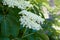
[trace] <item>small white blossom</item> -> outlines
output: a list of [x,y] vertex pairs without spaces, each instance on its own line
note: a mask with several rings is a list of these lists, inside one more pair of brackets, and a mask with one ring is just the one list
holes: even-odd
[[42,29],[42,28],[39,23],[38,25],[36,22],[31,21],[28,17],[24,16],[22,16],[20,20],[22,25],[23,25],[24,28],[25,24],[27,28],[28,27],[32,29],[37,30]]
[[3,1],[3,5],[8,5],[10,7],[14,7],[14,0],[3,0],[2,3]]
[[18,7],[20,9],[26,9],[26,7],[32,7],[32,3],[31,5],[29,1],[21,0],[3,0],[2,3],[3,1],[3,5],[8,5],[8,7],[13,7],[14,9],[14,6]]
[[42,9],[44,13],[43,14],[45,18],[45,19],[49,19],[49,12],[45,6],[42,6]]
[[19,22],[20,20],[22,25],[30,28],[36,30],[42,29],[41,25],[39,24],[42,23],[43,23],[44,19],[37,15],[31,12],[29,12],[25,10],[22,11],[18,13],[24,15],[20,18]]
[[57,30],[60,30],[60,26],[54,25],[53,23],[52,27]]
[[25,15],[31,19],[33,21],[39,23],[43,23],[44,19],[37,15],[31,12],[29,12],[25,10],[22,11],[18,14],[22,14]]

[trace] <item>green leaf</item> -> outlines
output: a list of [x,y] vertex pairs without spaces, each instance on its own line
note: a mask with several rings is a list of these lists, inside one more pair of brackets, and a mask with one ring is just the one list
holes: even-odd
[[20,27],[19,19],[18,12],[19,11],[16,7],[15,9],[11,9],[8,15],[8,19],[10,26],[10,34],[14,37],[18,36],[19,31]]
[[0,4],[2,1],[3,0],[0,0]]
[[[11,34],[13,37],[17,37],[19,32],[19,28],[20,28],[19,18],[18,18],[18,11],[16,11],[14,12],[14,10],[13,9],[10,10],[10,8],[6,10],[8,10],[8,12],[7,13],[2,13],[2,14],[0,14],[1,16],[0,17],[2,17],[0,18],[1,19],[1,34],[2,34],[2,36],[9,37]],[[6,12],[4,11],[4,12]],[[17,9],[16,10],[17,10]],[[2,19],[1,18],[2,18]]]
[[6,19],[4,15],[1,23],[1,31],[3,36],[9,36],[9,25],[7,19],[7,17]]
[[2,20],[3,19],[2,15],[0,15],[0,24]]
[[44,40],[49,40],[48,36],[45,34],[40,34],[40,37]]
[[37,35],[39,35],[42,40],[49,40],[49,37],[45,34],[41,32],[38,32]]
[[1,37],[0,40],[9,40],[11,39],[4,37],[6,38]]
[[[11,36],[16,37],[17,36],[19,32],[18,33],[19,29],[18,23],[17,23],[15,18],[11,16],[11,18],[9,15],[8,21],[10,25],[10,35],[13,35]],[[9,18],[10,18],[10,19],[9,20]],[[11,21],[11,19],[12,19],[12,20]]]

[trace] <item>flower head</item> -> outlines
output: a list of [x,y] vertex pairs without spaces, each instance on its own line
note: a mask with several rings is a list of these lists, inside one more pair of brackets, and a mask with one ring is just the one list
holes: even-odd
[[20,9],[26,9],[26,7],[32,7],[32,3],[31,5],[29,1],[21,0],[3,0],[2,3],[3,1],[3,5],[8,5],[8,7],[13,7],[14,9],[14,6],[18,7]]
[[[22,26],[23,25],[23,28],[25,26],[29,28],[36,30],[42,29],[41,25],[43,23],[44,19],[39,16],[31,12],[28,12],[28,11],[24,10],[20,12],[19,12],[19,14],[22,14],[23,16],[20,19],[19,21],[21,21]],[[41,23],[41,24],[40,23]]]

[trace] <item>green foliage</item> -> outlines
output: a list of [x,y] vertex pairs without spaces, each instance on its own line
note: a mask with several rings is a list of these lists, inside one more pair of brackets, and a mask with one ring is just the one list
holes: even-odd
[[[17,36],[19,32],[19,26],[20,28],[19,23],[18,21],[20,20],[18,19],[19,17],[17,13],[20,11],[16,8],[14,9],[10,8],[6,7],[8,6],[4,6],[0,8],[0,21],[1,27],[0,25],[1,29],[1,35],[4,37],[9,37],[11,34],[14,38],[15,37]],[[15,12],[14,13],[14,11],[15,11]]]
[[[9,6],[5,6],[2,4],[2,0],[0,0],[0,40],[60,40],[59,36],[60,34],[60,32],[59,34],[60,30],[59,32],[57,32],[53,27],[52,29],[52,24],[55,24],[60,26],[60,23],[59,23],[55,20],[56,17],[60,18],[60,16],[57,16],[53,14],[57,9],[53,10],[51,8],[48,4],[47,0],[30,0],[31,4],[33,4],[33,8],[26,9],[38,15],[42,16],[45,20],[44,24],[42,26],[43,30],[40,30],[38,31],[27,28],[23,27],[25,28],[21,27],[24,25],[20,25],[19,18],[20,18],[18,12],[22,11],[16,7],[14,8],[9,7],[11,8],[7,7]],[[50,20],[45,19],[41,8],[44,4],[45,8],[46,6],[47,8],[50,12],[52,12],[53,17],[54,19]],[[57,38],[56,39],[56,37],[57,37]]]

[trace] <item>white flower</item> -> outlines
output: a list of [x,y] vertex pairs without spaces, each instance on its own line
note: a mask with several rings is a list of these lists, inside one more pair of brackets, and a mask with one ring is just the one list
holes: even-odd
[[60,30],[60,26],[54,25],[53,23],[52,27],[57,30]]
[[45,18],[45,19],[49,19],[49,12],[45,6],[42,6],[42,9],[44,13],[43,14]]
[[25,10],[22,11],[18,13],[21,14],[25,15],[31,19],[33,21],[39,23],[43,23],[44,19],[37,15],[31,12],[29,12]]
[[14,7],[14,0],[3,0],[2,3],[3,1],[3,5],[8,5],[10,7]]
[[22,25],[23,25],[23,28],[25,26],[30,28],[31,29],[37,30],[42,29],[42,28],[39,23],[38,25],[37,23],[32,21],[26,16],[22,16],[20,20]]
[[3,1],[3,5],[8,5],[8,7],[13,7],[14,9],[14,6],[18,7],[20,9],[26,9],[26,7],[32,7],[32,3],[31,5],[29,1],[21,0],[3,0],[2,3]]
[[43,23],[44,19],[37,15],[33,13],[29,12],[25,10],[22,11],[18,13],[23,15],[20,19],[19,21],[21,21],[21,23],[23,26],[24,27],[25,26],[32,29],[37,30],[42,29],[41,25],[39,24],[42,23]]

